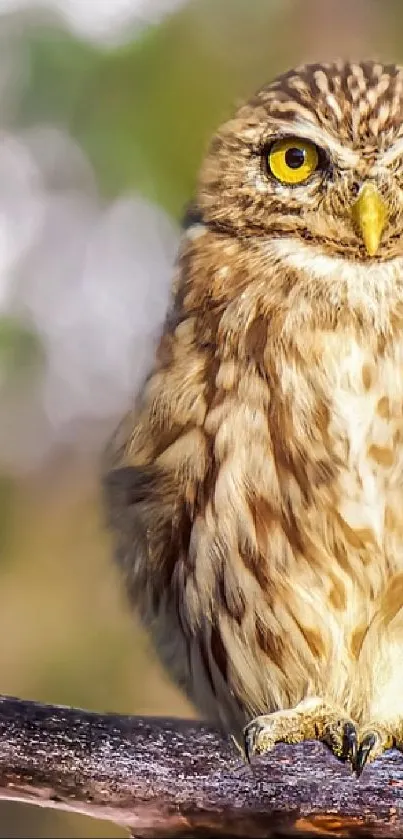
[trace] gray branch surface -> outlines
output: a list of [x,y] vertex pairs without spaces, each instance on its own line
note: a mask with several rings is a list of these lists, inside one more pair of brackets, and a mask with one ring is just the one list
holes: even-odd
[[90,816],[108,819],[126,828],[136,837],[277,837],[282,836],[403,837],[403,754],[393,751],[365,769],[359,781],[319,743],[306,743],[300,746],[279,745],[270,755],[258,759],[251,768],[243,763],[232,744],[223,739],[212,729],[195,721],[100,714],[59,706],[51,706],[0,696],[0,798],[84,813]]

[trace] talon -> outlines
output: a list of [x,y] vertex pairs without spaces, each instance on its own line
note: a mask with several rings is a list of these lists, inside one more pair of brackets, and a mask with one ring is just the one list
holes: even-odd
[[236,737],[232,734],[230,734],[230,738],[237,751],[241,756],[244,760],[245,756],[245,753],[244,744],[240,743]]
[[354,766],[356,762],[357,756],[357,735],[355,727],[353,723],[346,723],[344,728],[343,739],[343,744],[342,759],[347,760],[349,759]]
[[360,744],[357,755],[354,767],[356,774],[358,779],[361,775],[363,770],[367,762],[371,752],[375,746],[377,738],[374,733],[368,733],[363,739]]
[[257,731],[255,725],[245,727],[243,734],[244,736],[244,751],[246,760],[250,764],[253,756],[255,752],[255,746]]
[[335,756],[339,759],[345,762],[349,762],[353,768],[356,760],[358,743],[357,734],[357,727],[353,721],[346,719],[340,719],[329,724],[325,730],[323,740],[328,745]]

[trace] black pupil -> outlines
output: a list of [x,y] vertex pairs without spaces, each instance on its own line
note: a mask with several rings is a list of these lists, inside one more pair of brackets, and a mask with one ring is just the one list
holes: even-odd
[[288,167],[294,169],[298,169],[304,164],[305,160],[305,152],[303,149],[292,147],[287,150],[285,154],[285,161]]

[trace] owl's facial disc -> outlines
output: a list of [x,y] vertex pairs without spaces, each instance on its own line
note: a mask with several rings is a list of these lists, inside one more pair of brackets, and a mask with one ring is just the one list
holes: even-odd
[[[267,175],[284,185],[293,186],[306,183],[315,173],[329,169],[331,165],[327,152],[317,146],[311,140],[298,137],[284,137],[274,141],[270,146],[267,153]],[[378,188],[372,181],[366,181],[359,190],[358,198],[351,205],[351,218],[358,234],[362,237],[367,253],[371,257],[377,253],[388,216],[386,203],[382,197]]]
[[294,246],[308,246],[319,255],[365,264],[385,262],[403,257],[403,68],[374,62],[352,63],[336,62],[324,65],[313,64],[290,71],[260,90],[217,132],[203,166],[197,203],[204,221],[219,231],[227,233],[244,243],[256,238],[278,244],[292,241]]

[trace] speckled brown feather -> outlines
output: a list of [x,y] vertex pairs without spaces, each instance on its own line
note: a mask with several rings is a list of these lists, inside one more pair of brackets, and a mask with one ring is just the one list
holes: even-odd
[[[202,713],[236,734],[253,715],[292,707],[307,697],[319,696],[363,723],[374,719],[387,724],[398,717],[403,685],[400,664],[403,635],[403,142],[403,69],[371,63],[356,65],[335,64],[308,66],[289,73],[262,90],[217,132],[202,168],[192,223],[183,238],[173,285],[172,303],[152,370],[133,411],[121,424],[108,452],[105,485],[112,526],[116,532],[118,556],[132,600],[149,629],[162,660]],[[330,166],[296,189],[273,181],[266,169],[266,150],[275,137],[296,134],[312,138],[329,155]],[[369,258],[351,220],[351,207],[359,183],[374,179],[388,207],[389,219],[377,257]]]

